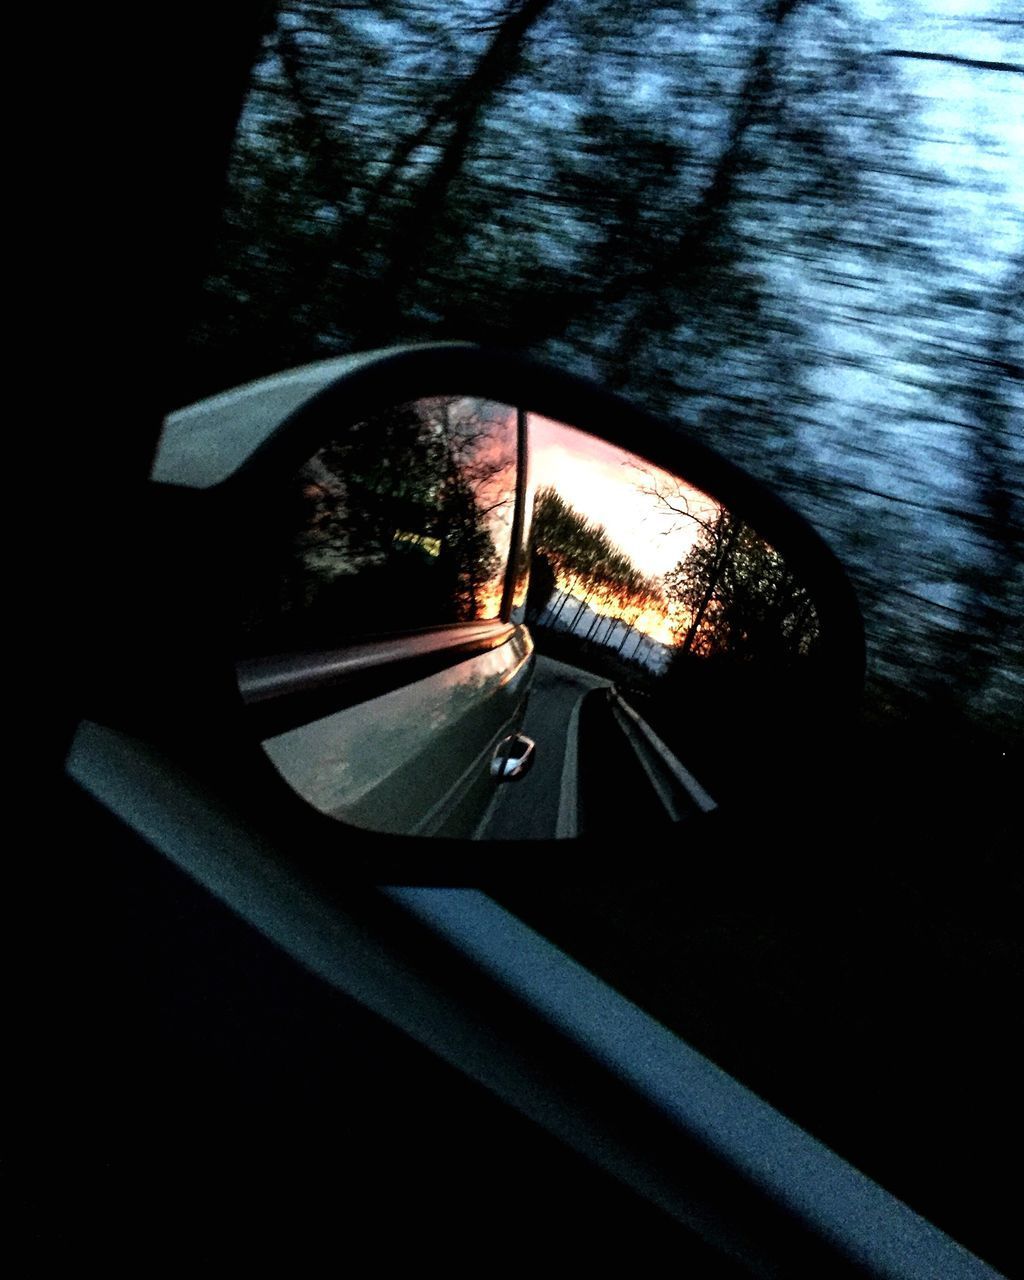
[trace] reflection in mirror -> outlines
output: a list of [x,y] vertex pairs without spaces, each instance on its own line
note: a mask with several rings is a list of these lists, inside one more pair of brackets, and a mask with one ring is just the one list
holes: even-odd
[[[338,431],[291,479],[277,511],[267,513],[266,552],[256,556],[242,608],[239,683],[265,751],[281,775],[315,809],[358,826],[392,833],[499,839],[547,838],[601,832],[611,812],[629,813],[636,829],[653,830],[740,796],[764,739],[750,728],[786,712],[814,667],[820,634],[813,602],[778,554],[742,518],[677,477],[591,435],[505,406],[466,397],[437,397],[396,408]],[[519,476],[520,437],[527,446],[529,478]]]
[[515,506],[517,426],[514,409],[467,397],[440,397],[401,406],[338,431],[293,477],[277,511],[269,512],[268,563],[263,563],[243,618],[243,646],[250,653],[285,652],[310,645],[329,646],[366,636],[499,616]]
[[[648,827],[743,797],[774,723],[792,716],[813,687],[821,630],[812,600],[781,557],[745,520],[686,482],[613,445],[563,425],[530,418],[531,463],[537,477],[526,619],[538,654],[534,693],[548,681],[603,682],[579,704],[575,822],[562,821],[561,834],[600,833],[613,813],[612,796],[624,810],[643,814]],[[500,832],[512,837],[514,821]]]
[[560,425],[536,419],[531,424],[531,444],[541,481],[534,508],[529,619],[535,625],[591,648],[603,648],[656,674],[696,658],[777,666],[789,664],[811,655],[819,632],[811,599],[787,570],[782,558],[737,516],[681,480],[609,444]]
[[501,645],[387,692],[267,738],[263,745],[273,764],[298,793],[318,810],[368,830],[423,835],[474,836],[496,790],[490,767],[501,742],[521,719],[530,677],[529,641],[524,633]]

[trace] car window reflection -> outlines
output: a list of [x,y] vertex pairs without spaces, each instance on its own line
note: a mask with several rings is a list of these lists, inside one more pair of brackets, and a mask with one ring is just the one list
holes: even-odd
[[249,592],[242,609],[242,650],[245,655],[331,647],[369,636],[500,616],[515,506],[516,482],[516,416],[508,407],[466,397],[438,397],[401,405],[343,428],[296,473],[277,510],[268,512],[264,543],[246,577]]

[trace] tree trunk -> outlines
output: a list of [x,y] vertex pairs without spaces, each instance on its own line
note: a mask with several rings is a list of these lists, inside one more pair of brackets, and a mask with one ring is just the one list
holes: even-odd
[[388,269],[379,284],[379,301],[366,335],[367,346],[393,340],[400,331],[405,290],[418,279],[442,217],[450,189],[460,173],[478,131],[486,107],[515,74],[528,33],[551,5],[553,0],[513,0],[491,42],[472,73],[452,95],[449,104],[452,129],[433,167],[426,177],[406,214],[398,219],[392,238]]
[[607,379],[612,389],[621,389],[631,378],[642,345],[658,327],[664,328],[664,316],[670,309],[668,291],[681,285],[689,291],[705,277],[710,267],[710,249],[731,207],[736,183],[741,170],[747,135],[773,85],[772,60],[784,21],[802,0],[770,0],[768,16],[769,29],[753,57],[723,146],[712,174],[694,208],[689,213],[681,236],[637,289],[641,302],[620,336],[617,352]]

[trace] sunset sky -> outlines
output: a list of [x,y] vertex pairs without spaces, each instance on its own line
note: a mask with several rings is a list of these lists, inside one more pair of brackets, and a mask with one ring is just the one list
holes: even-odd
[[655,482],[662,491],[689,495],[690,505],[699,514],[715,510],[710,500],[678,479],[618,447],[569,427],[531,414],[530,419],[531,464],[537,488],[553,486],[566,501],[591,520],[604,525],[611,540],[646,574],[661,576],[687,555],[698,533],[698,525],[667,510],[657,498],[640,491]]
[[[659,495],[705,519],[718,509],[709,498],[680,479],[621,448],[589,434],[535,414],[529,414],[530,468],[536,490],[551,486],[572,507],[590,522],[603,526],[611,543],[632,561],[639,571],[657,581],[687,556],[700,530],[694,521],[669,509]],[[491,421],[502,428],[477,437],[473,458],[501,466],[477,494],[490,509],[489,522],[496,546],[508,546],[514,505],[499,500],[513,482],[515,423],[515,410],[469,398],[446,406],[456,424],[465,421],[472,435],[481,422]],[[669,618],[664,608],[656,605],[637,616],[634,607],[602,599],[587,598],[590,609],[605,616],[622,618],[635,630],[668,645],[674,644],[679,617]],[[497,614],[501,602],[502,580],[496,580],[482,595],[484,611]],[[572,589],[573,582],[559,580],[559,590]]]

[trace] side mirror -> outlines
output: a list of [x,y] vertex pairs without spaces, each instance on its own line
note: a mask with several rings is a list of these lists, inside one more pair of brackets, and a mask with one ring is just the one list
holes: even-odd
[[812,528],[760,484],[685,432],[583,380],[509,354],[452,344],[373,353],[317,364],[243,387],[169,416],[152,476],[162,484],[204,491],[221,541],[220,593],[243,724],[279,777],[320,816],[391,835],[512,840],[601,834],[612,814],[626,815],[638,833],[762,796],[779,758],[851,712],[863,677],[863,630],[853,592],[841,567]]

